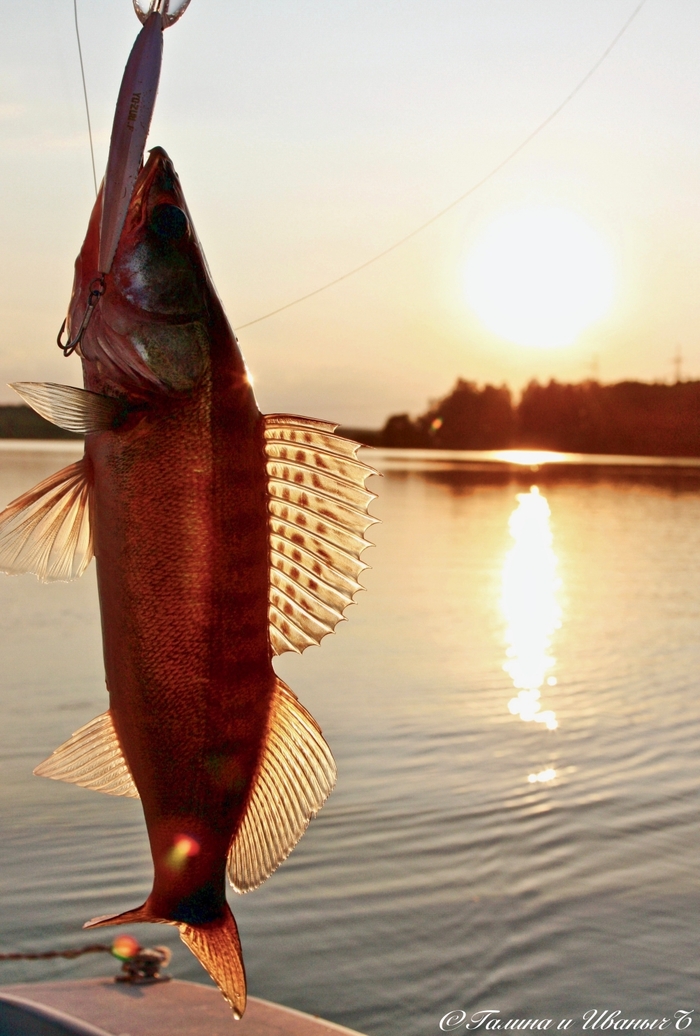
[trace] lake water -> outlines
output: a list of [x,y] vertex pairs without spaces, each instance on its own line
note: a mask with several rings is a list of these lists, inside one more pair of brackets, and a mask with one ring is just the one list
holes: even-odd
[[[635,1019],[699,1008],[700,692],[700,470],[595,467],[564,463],[540,471],[385,453],[374,457],[385,477],[374,480],[377,548],[366,552],[366,588],[337,634],[303,656],[279,659],[277,669],[319,721],[339,763],[339,785],[290,858],[260,890],[231,900],[241,932],[251,993],[338,1021],[373,1036],[427,1036],[449,1011],[499,1010],[502,1018],[574,1018],[570,1031],[581,1031],[583,1011],[619,1009]],[[0,951],[63,949],[90,941],[83,920],[139,905],[150,889],[151,866],[139,804],[31,776],[31,769],[68,735],[106,707],[94,566],[77,583],[41,585],[32,577],[0,577],[1,697],[0,756]],[[0,449],[0,500],[4,503],[77,456],[66,446],[7,448]],[[76,960],[0,964],[0,984],[104,974],[113,964],[99,955]],[[131,926],[143,943],[171,945],[174,976],[206,982],[206,976],[170,927]]]

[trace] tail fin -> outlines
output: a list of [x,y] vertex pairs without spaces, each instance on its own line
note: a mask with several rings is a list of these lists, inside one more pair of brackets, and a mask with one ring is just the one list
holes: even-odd
[[88,929],[105,926],[147,922],[173,923],[160,918],[154,917],[148,910],[146,902],[143,905],[135,909],[120,914],[110,915],[102,915],[94,918],[84,924],[83,928]]
[[96,917],[82,927],[87,928],[143,922],[164,923],[178,926],[181,939],[212,978],[231,1007],[235,1018],[240,1020],[246,1007],[246,980],[241,947],[235,919],[226,903],[224,907],[224,916],[216,920],[198,925],[191,925],[152,916],[146,903],[139,907],[121,914]]
[[196,957],[214,981],[231,1007],[235,1018],[240,1019],[246,1007],[246,980],[241,948],[236,923],[230,910],[226,904],[224,917],[211,922],[195,926],[179,924],[180,938]]

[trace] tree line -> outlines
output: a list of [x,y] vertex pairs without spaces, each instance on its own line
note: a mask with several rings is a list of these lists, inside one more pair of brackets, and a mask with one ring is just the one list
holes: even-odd
[[479,385],[459,378],[451,392],[429,406],[425,413],[413,419],[406,413],[391,416],[379,432],[352,431],[366,444],[389,447],[482,450],[513,448],[529,448],[586,453],[664,456],[700,456],[700,381],[690,381],[669,385],[628,381],[606,385],[591,381],[575,384],[529,382],[517,403],[506,386]]
[[[700,457],[700,381],[688,381],[670,385],[628,381],[607,385],[592,381],[575,384],[529,382],[517,403],[506,386],[478,385],[460,378],[450,393],[431,404],[423,414],[413,418],[407,413],[392,415],[380,431],[344,428],[341,432],[369,445],[389,447],[478,450],[529,448],[584,453]],[[50,424],[25,405],[0,406],[0,438],[78,438]]]

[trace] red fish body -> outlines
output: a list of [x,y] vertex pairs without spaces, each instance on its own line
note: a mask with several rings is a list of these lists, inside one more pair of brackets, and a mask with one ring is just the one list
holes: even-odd
[[[142,799],[156,864],[156,880],[149,907],[158,916],[184,921],[213,920],[223,909],[225,857],[257,762],[274,681],[267,635],[267,504],[262,423],[238,348],[207,278],[194,238],[152,242],[136,275],[132,270],[135,239],[148,237],[150,214],[156,206],[171,205],[183,213],[184,203],[168,159],[155,152],[139,182],[114,264],[115,300],[109,287],[82,347],[86,388],[105,394],[124,393],[147,404],[153,391],[146,376],[101,362],[101,332],[116,338],[125,327],[135,327],[148,343],[147,307],[169,311],[166,317],[193,318],[182,340],[196,355],[186,355],[181,366],[164,374],[178,387],[131,428],[89,435],[86,447],[94,478],[95,545],[104,635],[105,663],[113,720]],[[151,250],[168,266],[173,254],[182,262],[180,293],[151,291],[148,276]],[[200,849],[178,872],[167,860],[177,835],[194,837]],[[80,266],[95,270],[90,238]],[[198,371],[200,342],[205,336],[210,347]],[[76,308],[86,296],[82,283],[77,284]],[[122,283],[134,301],[126,304],[118,284]]]
[[[85,458],[12,503],[0,517],[0,570],[35,572],[43,579],[75,577],[96,554],[109,710],[72,736],[35,772],[113,794],[141,796],[154,864],[154,888],[141,908],[95,921],[98,925],[151,920],[174,924],[240,1016],[245,1004],[245,980],[236,927],[225,898],[225,872],[241,893],[259,884],[287,855],[331,789],[335,775],[332,757],[314,721],[275,674],[271,657],[285,650],[302,650],[332,630],[357,589],[370,495],[363,487],[370,470],[355,459],[356,445],[332,435],[333,426],[304,419],[259,414],[241,354],[212,284],[172,162],[157,148],[139,175],[105,289],[80,344],[86,391],[61,386],[21,385],[17,389],[44,417],[86,433]],[[101,202],[98,198],[77,266],[67,331],[79,327],[98,267]]]

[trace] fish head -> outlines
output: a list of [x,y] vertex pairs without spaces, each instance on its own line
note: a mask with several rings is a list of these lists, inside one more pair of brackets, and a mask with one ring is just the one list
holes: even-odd
[[176,322],[195,320],[207,311],[202,273],[203,259],[193,228],[180,183],[171,161],[162,147],[151,150],[147,163],[137,181],[113,265],[112,279],[115,295],[141,313],[155,319]]
[[[137,179],[110,274],[104,276],[104,291],[80,346],[87,387],[102,391],[108,386],[128,394],[151,393],[157,388],[166,393],[191,393],[207,374],[211,364],[211,324],[221,310],[173,163],[162,148],[153,148]],[[76,278],[70,316],[70,326],[79,326],[96,269],[101,201],[99,197],[83,249],[76,265]]]

